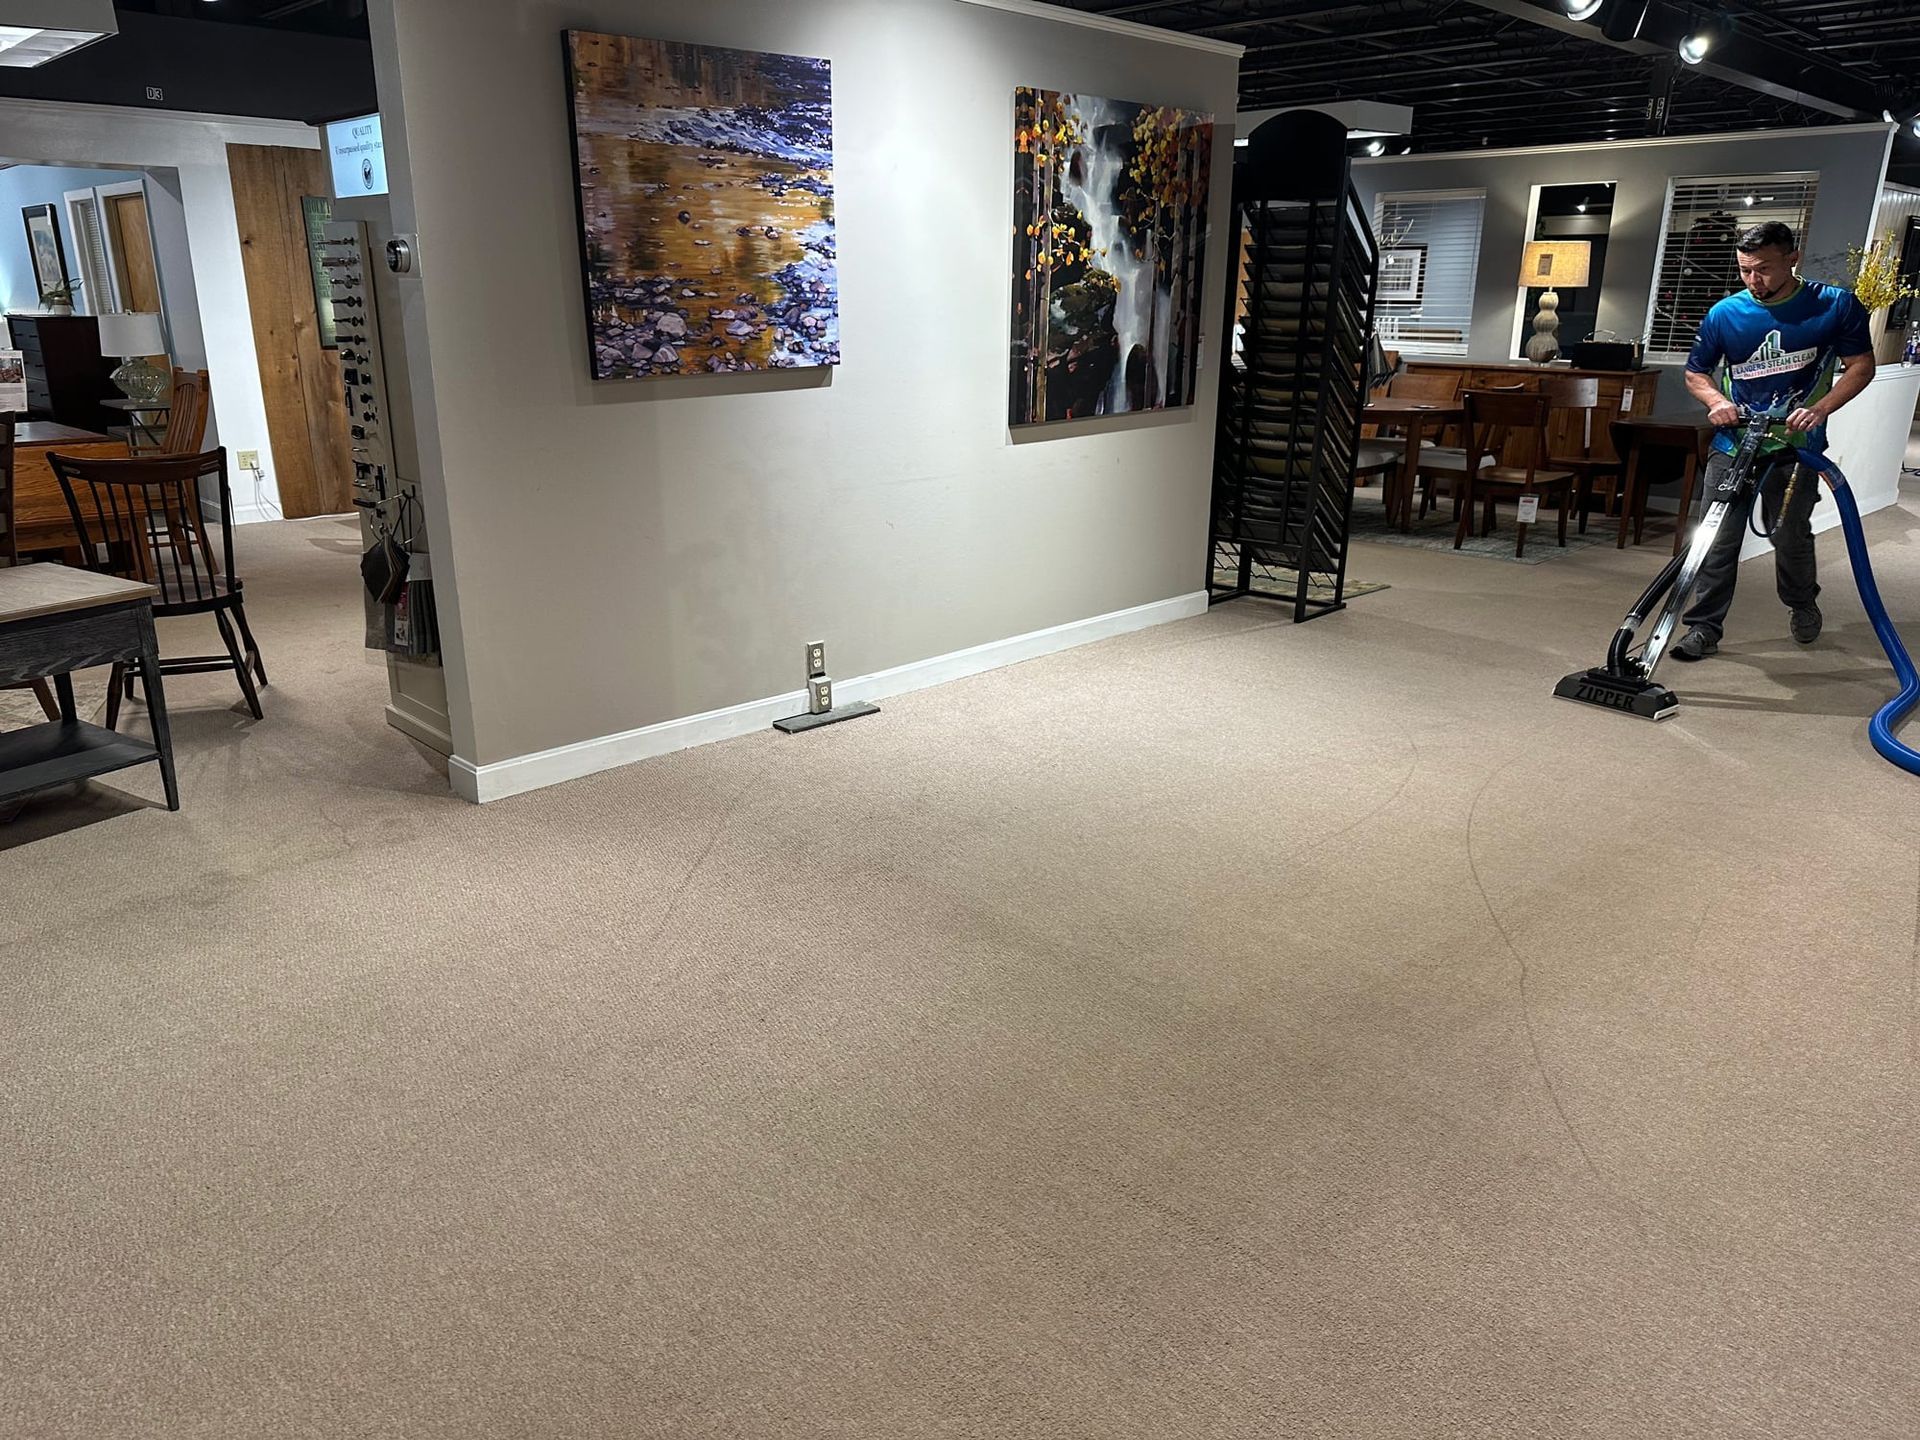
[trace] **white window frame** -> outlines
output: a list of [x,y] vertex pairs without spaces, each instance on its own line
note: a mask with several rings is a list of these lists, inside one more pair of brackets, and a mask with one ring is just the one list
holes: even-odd
[[[1528,285],[1517,282],[1512,340],[1509,349],[1510,358],[1525,359],[1524,345],[1534,316],[1527,308]],[[1526,242],[1534,238],[1539,216],[1538,212],[1543,191],[1549,184],[1535,184],[1532,189],[1523,235]],[[1574,180],[1549,182],[1553,188],[1568,186],[1607,187],[1617,199],[1619,192],[1617,179],[1588,181]],[[1611,219],[1607,238],[1611,239]]]
[[[106,219],[109,199],[134,194],[146,196],[145,178],[135,178],[128,181],[64,192],[64,199],[81,271],[87,269],[80,212],[82,206],[91,205],[107,270],[103,302],[99,289],[92,274],[85,275],[86,284],[82,287],[83,313],[96,315],[126,310],[124,258],[119,254],[112,230]],[[158,248],[151,235],[151,216],[149,211],[149,237],[157,260]]]
[[1656,350],[1652,348],[1661,281],[1677,192],[1683,186],[1690,188],[1711,185],[1758,187],[1767,183],[1811,183],[1814,194],[1805,219],[1796,236],[1804,251],[1814,206],[1818,203],[1821,172],[1817,170],[1792,170],[1778,172],[1673,176],[1668,181],[1658,231],[1659,237],[1649,289],[1645,320],[1642,332],[1648,346],[1644,363],[1675,365],[1684,364],[1691,350]]
[[[79,314],[99,315],[119,308],[113,273],[114,266],[102,208],[93,188],[64,192],[63,200],[74,253],[73,268],[82,283],[75,309]],[[99,236],[104,273],[95,273],[92,264],[92,255],[87,242],[88,228],[83,219],[83,213],[90,209],[93,216],[93,232]]]
[[[1382,231],[1383,215],[1389,204],[1408,203],[1426,204],[1452,200],[1477,200],[1481,206],[1473,274],[1473,289],[1469,297],[1463,338],[1458,344],[1418,347],[1394,333],[1399,321],[1408,317],[1387,314],[1376,305],[1376,327],[1384,345],[1410,357],[1462,358],[1468,354],[1471,346],[1474,309],[1478,298],[1479,271],[1485,236],[1487,190],[1483,187],[1449,189],[1380,191],[1374,196],[1372,222],[1378,242],[1383,249],[1390,248]],[[1430,267],[1431,251],[1429,246],[1428,263]]]

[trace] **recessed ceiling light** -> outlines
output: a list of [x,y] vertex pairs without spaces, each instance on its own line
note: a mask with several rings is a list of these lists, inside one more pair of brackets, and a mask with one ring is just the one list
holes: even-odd
[[1753,206],[1756,201],[1756,196],[1749,194],[1744,197],[1744,204],[1749,207]]
[[0,67],[29,68],[40,66],[93,42],[117,33],[117,21],[112,0],[0,0]]

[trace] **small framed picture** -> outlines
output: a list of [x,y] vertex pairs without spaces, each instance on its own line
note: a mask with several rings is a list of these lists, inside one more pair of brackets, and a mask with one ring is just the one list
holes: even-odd
[[56,288],[70,283],[71,278],[53,204],[42,204],[23,208],[22,212],[37,285],[37,298]]
[[1376,303],[1419,304],[1423,299],[1427,247],[1422,244],[1405,244],[1381,251]]

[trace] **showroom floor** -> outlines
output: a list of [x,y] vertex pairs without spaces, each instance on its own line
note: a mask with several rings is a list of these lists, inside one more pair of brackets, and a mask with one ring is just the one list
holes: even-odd
[[[1552,700],[1553,680],[1593,660],[1662,552],[1601,550],[1534,568],[1376,545],[1355,548],[1354,574],[1393,586],[1302,628],[1250,603],[890,702],[882,717],[792,740],[768,732],[475,810],[382,723],[383,675],[357,652],[353,527],[324,520],[243,531],[252,606],[274,684],[254,725],[217,675],[172,684],[185,811],[55,797],[0,828],[0,1194],[0,1433],[45,1437],[304,1436],[1846,1436],[1907,1436],[1920,1409],[1916,975],[1920,786],[1871,755],[1863,725],[1890,685],[1829,536],[1829,636],[1808,652],[1788,643],[1764,563],[1748,569],[1723,656],[1672,676],[1689,705],[1659,728]],[[1920,644],[1920,495],[1870,521],[1889,602]]]

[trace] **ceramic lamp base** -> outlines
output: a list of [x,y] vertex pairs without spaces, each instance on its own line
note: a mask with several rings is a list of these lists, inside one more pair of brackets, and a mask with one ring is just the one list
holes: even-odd
[[1532,323],[1535,334],[1526,342],[1525,353],[1528,359],[1540,364],[1549,363],[1557,357],[1560,349],[1557,338],[1559,323],[1557,312],[1559,300],[1558,293],[1550,289],[1540,297],[1540,307]]
[[137,402],[153,403],[166,399],[171,391],[172,378],[169,372],[154,365],[143,357],[133,357],[126,360],[110,377],[128,399]]

